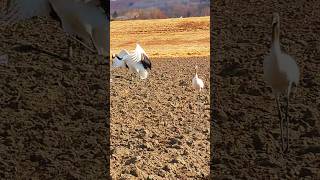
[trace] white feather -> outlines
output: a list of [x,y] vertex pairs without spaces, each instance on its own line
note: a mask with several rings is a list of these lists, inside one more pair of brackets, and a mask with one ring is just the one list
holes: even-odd
[[147,78],[149,73],[148,72],[143,65],[141,61],[142,59],[142,55],[144,55],[147,57],[148,57],[144,50],[142,49],[140,45],[137,44],[136,47],[135,51],[131,53],[129,53],[125,50],[122,50],[113,60],[112,68],[119,67],[126,67],[126,65],[127,65],[130,71],[137,74],[140,78],[141,79],[145,79]]
[[267,83],[271,86],[275,94],[281,93],[287,91],[289,97],[290,92],[292,83],[298,86],[299,80],[300,75],[298,66],[295,60],[289,55],[282,52],[280,47],[279,32],[280,28],[279,27],[279,15],[274,13],[274,22],[278,22],[278,25],[274,27],[273,32],[274,36],[273,37],[273,41],[272,46],[270,52],[266,57],[263,62],[264,78]]
[[148,56],[142,47],[138,44],[136,44],[136,48],[134,52],[132,53],[132,57],[131,59],[136,62],[138,62],[142,60],[142,55],[145,55],[147,58]]
[[[114,57],[112,61],[113,62],[112,64],[112,68],[125,68],[126,66],[126,64],[124,60],[122,59],[124,56],[129,55],[129,52],[128,51],[124,49],[125,50],[121,50],[119,54],[117,55],[118,57],[117,57]],[[121,59],[122,60],[118,59],[119,56],[119,58],[121,58]],[[113,56],[115,56],[114,54]]]

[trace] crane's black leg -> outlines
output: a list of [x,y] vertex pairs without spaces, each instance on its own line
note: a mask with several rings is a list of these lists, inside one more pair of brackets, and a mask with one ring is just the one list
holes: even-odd
[[[200,111],[201,107],[200,108],[201,104],[201,95],[199,90],[198,97],[198,114]],[[202,113],[200,113],[200,114],[201,114]]]
[[70,38],[71,39],[79,43],[83,46],[89,50],[93,53],[98,53],[96,51],[91,48],[83,42],[79,40],[75,37],[71,35],[69,36]]
[[284,144],[283,129],[283,121],[281,113],[281,110],[279,102],[279,95],[276,95],[276,102],[278,110],[278,115],[280,122],[280,128],[281,136],[282,150],[284,150]]
[[286,124],[287,132],[286,130],[287,136],[287,146],[285,151],[286,153],[289,149],[289,118],[290,118],[288,113],[289,105],[289,96],[287,96],[286,112],[285,114]]

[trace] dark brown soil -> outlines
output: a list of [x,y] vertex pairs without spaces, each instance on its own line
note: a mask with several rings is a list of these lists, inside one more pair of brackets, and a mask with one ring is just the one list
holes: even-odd
[[[35,179],[106,179],[108,171],[107,167],[108,133],[106,124],[108,87],[108,65],[101,65],[102,61],[98,56],[91,53],[78,44],[74,43],[74,57],[69,61],[63,58],[67,55],[67,37],[56,21],[36,18],[31,20],[8,27],[0,26],[0,55],[5,54],[9,57],[7,63],[0,63],[0,179],[27,179],[31,177]],[[57,57],[43,53],[43,50],[53,52],[63,57]],[[27,44],[37,45],[39,49],[33,49]]]
[[[127,69],[116,69],[112,70],[111,75],[112,80],[110,93],[111,103],[111,174],[114,179],[158,179],[203,179],[209,176],[209,151],[210,147],[209,138],[210,99],[209,78],[209,56],[204,58],[172,59],[152,59],[152,69],[150,75],[146,81],[140,80],[136,78],[132,81],[129,73]],[[192,89],[191,82],[194,75],[194,70],[195,64],[199,66],[199,77],[203,79],[205,84],[205,89],[201,92],[200,96]]]
[[[259,0],[251,0],[249,1],[214,1],[212,5],[213,9],[211,34],[213,38],[211,52],[214,58],[212,62],[214,78],[211,88],[214,92],[212,124],[211,128],[212,158],[211,175],[216,178],[239,179],[298,179],[305,178],[320,179],[320,121],[320,101],[319,97],[320,79],[320,40],[320,20],[319,1],[290,1],[275,3]],[[290,100],[290,152],[283,154],[281,150],[280,131],[275,101],[270,88],[265,83],[262,76],[263,72],[262,64],[265,56],[269,51],[271,40],[271,25],[273,12],[280,12],[281,32],[280,39],[283,50],[295,58],[300,68],[300,84],[297,90]]]

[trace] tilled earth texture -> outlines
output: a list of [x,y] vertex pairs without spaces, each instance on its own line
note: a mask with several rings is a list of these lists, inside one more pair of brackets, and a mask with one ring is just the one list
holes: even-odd
[[[110,91],[111,109],[111,174],[114,179],[205,179],[209,177],[210,147],[209,139],[210,127],[210,96],[209,75],[210,69],[209,57],[201,57],[193,58],[178,58],[152,59],[152,69],[147,80],[140,80],[134,75],[132,79],[127,69],[112,69],[111,74],[112,81]],[[192,79],[194,75],[195,65],[199,67],[198,74],[203,80],[206,86],[200,94],[192,89]]]
[[[68,55],[67,36],[60,27],[59,23],[49,19],[34,18],[13,26],[0,26],[0,151],[0,179],[107,179],[107,168],[108,132],[106,124],[107,115],[108,77],[108,65],[101,65],[103,60],[77,43],[73,41],[73,57],[69,60],[62,58]],[[57,57],[44,52],[49,51],[59,55]]]
[[[215,92],[213,110],[213,122],[211,127],[212,137],[212,159],[211,174],[213,178],[246,179],[320,179],[320,115],[319,111],[320,107],[319,91],[320,87],[320,30],[320,1],[273,1],[251,0],[249,1],[213,1],[212,8],[213,23],[211,24],[212,50],[212,69],[214,76],[211,89]],[[290,152],[282,153],[281,146],[279,122],[276,109],[275,99],[271,92],[271,88],[266,85],[263,79],[263,60],[269,50],[271,44],[272,12],[280,12],[280,40],[283,50],[295,58],[300,68],[300,83],[294,95],[290,97],[289,113],[290,117]]]

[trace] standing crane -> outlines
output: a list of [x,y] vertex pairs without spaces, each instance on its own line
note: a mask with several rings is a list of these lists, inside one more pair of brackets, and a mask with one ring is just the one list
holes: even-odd
[[202,79],[199,78],[197,73],[198,67],[199,66],[195,66],[195,75],[192,80],[192,84],[194,89],[198,90],[200,93],[201,91],[204,87],[204,83]]
[[[263,61],[264,78],[266,82],[272,89],[275,96],[277,106],[278,110],[278,117],[280,121],[281,140],[282,144],[282,149],[285,153],[289,148],[289,120],[288,116],[289,102],[289,98],[291,90],[293,84],[298,85],[299,81],[299,77],[300,75],[298,66],[295,60],[289,55],[282,52],[280,46],[279,33],[280,35],[280,19],[278,13],[273,13],[272,32],[272,43],[271,47],[270,52]],[[279,102],[280,94],[286,93],[286,100],[287,102],[285,110],[285,118],[287,131],[286,132],[287,137],[286,138],[286,148],[284,148],[283,123],[282,114]]]
[[[192,80],[192,85],[195,90],[199,92],[198,93],[197,100],[199,100],[200,94],[203,88],[204,88],[204,84],[203,80],[199,78],[197,73],[198,67],[196,64],[195,69],[195,75]],[[200,106],[199,108],[200,105],[198,105],[198,110],[200,110]]]
[[[8,0],[6,14],[1,19],[7,24],[12,24],[37,16],[50,16],[60,21],[63,29],[72,39],[77,41],[88,49],[97,53],[102,56],[106,56],[109,49],[107,40],[109,29],[109,17],[106,15],[109,13],[107,5],[107,1],[103,0]],[[94,51],[81,41],[73,37],[73,34],[88,43],[92,42],[96,50]],[[69,38],[69,56],[72,56],[72,50]]]

